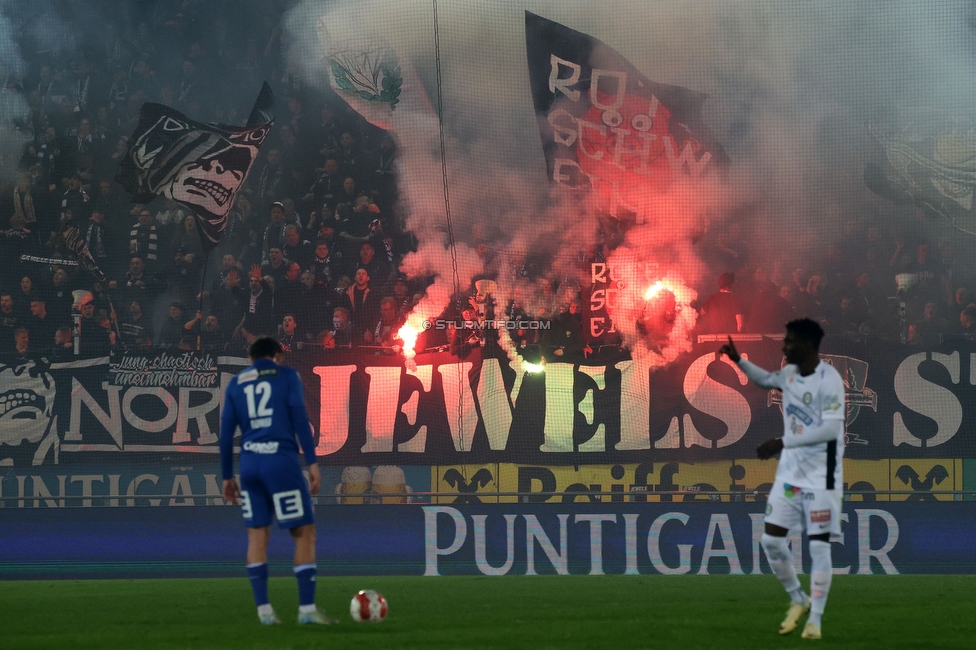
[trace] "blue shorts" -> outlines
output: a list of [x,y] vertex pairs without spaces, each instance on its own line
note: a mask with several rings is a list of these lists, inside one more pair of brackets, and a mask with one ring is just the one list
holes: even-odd
[[314,512],[308,484],[302,472],[298,454],[289,453],[261,454],[242,451],[240,457],[240,486],[243,515],[247,527],[258,528],[271,525],[273,517],[277,519],[279,528],[290,529],[314,523]]

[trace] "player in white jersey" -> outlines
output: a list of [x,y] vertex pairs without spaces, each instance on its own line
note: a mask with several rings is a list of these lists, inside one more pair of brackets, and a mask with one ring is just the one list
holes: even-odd
[[[810,615],[802,633],[803,639],[821,639],[821,620],[832,578],[830,534],[839,535],[843,485],[842,460],[844,451],[845,385],[837,370],[820,360],[818,351],[824,332],[818,324],[808,318],[787,323],[783,349],[787,365],[775,372],[769,372],[740,357],[731,338],[721,349],[759,387],[781,390],[784,425],[783,436],[763,443],[757,450],[759,458],[767,459],[781,453],[774,484],[767,503],[764,532],[761,542],[773,571],[791,597],[791,604],[778,632],[783,635],[791,633],[798,627],[800,618],[809,610]],[[807,597],[800,584],[786,540],[789,528],[805,526],[812,560],[811,579],[811,597]]]

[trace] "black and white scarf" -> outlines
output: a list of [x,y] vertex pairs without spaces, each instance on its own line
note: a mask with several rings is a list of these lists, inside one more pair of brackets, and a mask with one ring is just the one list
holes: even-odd
[[[148,251],[145,257],[149,260],[156,261],[158,257],[158,237],[156,227],[153,223],[149,227],[149,236]],[[130,232],[130,248],[133,243],[138,243],[138,236],[140,228],[140,224],[135,224]]]

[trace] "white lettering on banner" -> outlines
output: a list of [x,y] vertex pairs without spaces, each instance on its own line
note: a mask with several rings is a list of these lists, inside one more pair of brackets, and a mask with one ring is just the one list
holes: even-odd
[[[589,97],[591,104],[605,112],[616,113],[618,108],[622,105],[626,97],[627,76],[625,72],[612,71],[594,68],[591,72],[591,78],[589,90]],[[607,92],[606,84],[600,89],[601,81],[612,80],[613,84],[613,93]],[[600,93],[612,100],[608,103],[600,101]],[[612,119],[604,115],[604,120],[608,125]],[[616,126],[620,124],[619,120],[611,126]]]
[[616,514],[577,514],[575,518],[575,523],[585,522],[589,522],[590,555],[591,561],[590,575],[604,575],[603,566],[603,522],[616,523]]
[[568,171],[564,171],[564,168],[573,168],[581,176],[586,176],[589,180],[589,175],[584,172],[577,162],[571,159],[558,157],[554,159],[553,172],[553,181],[574,186],[570,182],[573,178]]
[[595,160],[599,160],[603,158],[604,150],[597,149],[592,151],[588,149],[587,143],[588,141],[587,130],[593,131],[600,135],[602,139],[606,137],[606,127],[599,124],[595,124],[580,118],[576,120],[578,130],[579,146],[579,152],[586,156]]
[[619,441],[614,445],[617,451],[650,449],[649,414],[650,380],[649,367],[640,361],[629,360],[616,363],[614,367],[621,372],[620,411],[620,422],[627,422],[629,426],[621,428]]
[[624,514],[623,517],[625,525],[625,550],[626,560],[625,575],[638,575],[639,573],[637,558],[637,523],[638,515],[634,514]]
[[[129,484],[126,490],[126,496],[135,496],[140,485],[144,482],[150,482],[154,485],[157,484],[159,477],[153,474],[142,474],[133,479]],[[161,501],[160,499],[149,499],[150,506],[159,506]],[[126,504],[129,508],[135,506],[135,499],[130,498],[126,500]]]
[[[879,509],[855,509],[858,531],[858,574],[871,574],[871,558],[876,559],[885,573],[890,575],[899,573],[888,556],[897,543],[899,536],[899,527],[896,519],[889,512]],[[886,527],[886,539],[880,548],[872,549],[870,542],[871,517],[881,518]]]
[[491,450],[502,450],[506,449],[513,419],[514,407],[506,390],[499,361],[493,358],[483,360],[478,386],[477,397],[479,407]]
[[[411,439],[401,443],[397,447],[398,452],[423,453],[426,448],[427,425],[421,425],[416,433]],[[414,390],[401,407],[401,412],[405,415],[407,423],[414,427],[417,421],[420,391]],[[424,393],[429,394],[431,390],[433,365],[424,365],[413,369],[407,368],[407,374],[417,378],[420,382]]]
[[[154,388],[129,388],[125,393],[122,400],[122,414],[128,422],[141,431],[152,433],[162,432],[174,424],[178,415],[176,400],[170,392],[163,388],[158,387]],[[132,403],[134,399],[141,396],[149,396],[158,398],[166,408],[166,414],[160,419],[153,421],[144,419],[134,413],[132,409]]]
[[714,442],[703,437],[694,426],[690,417],[685,418],[685,447],[697,445],[707,448],[722,448],[738,442],[745,434],[751,422],[751,408],[744,396],[736,390],[714,380],[707,375],[707,369],[714,362],[723,362],[734,370],[741,386],[748,385],[748,378],[736,365],[723,355],[720,361],[716,360],[714,354],[707,354],[694,361],[686,372],[683,384],[684,394],[691,406],[724,422],[728,428],[726,435]]
[[[744,573],[728,513],[710,513],[706,532],[698,544],[676,544],[678,563],[672,567],[663,560],[661,538],[664,526],[673,520],[687,527],[693,515],[678,510],[658,515],[650,524],[646,541],[646,559],[653,570],[644,573],[687,574],[697,569],[697,574],[710,574],[712,567],[723,569],[726,563],[730,574]],[[499,566],[489,565],[486,529],[489,525],[488,515],[473,515],[475,567],[484,575],[504,575],[510,573],[514,563],[516,520],[520,515],[525,523],[526,575],[536,575],[535,554],[537,543],[557,573],[563,575],[568,574],[571,559],[568,541],[568,513],[545,516],[546,525],[559,524],[559,545],[554,544],[537,515],[502,514],[506,528],[505,562]],[[878,509],[855,509],[857,520],[858,574],[872,573],[872,559],[876,560],[885,574],[899,573],[888,555],[898,543],[899,529],[897,521],[890,512]],[[424,506],[425,575],[439,575],[438,558],[449,556],[461,550],[467,540],[467,517],[457,508],[446,506]],[[617,523],[617,515],[610,513],[575,515],[574,524],[587,524],[589,528],[589,552],[590,574],[603,574],[604,522]],[[624,533],[625,575],[640,574],[637,544],[637,524],[640,514],[625,513],[623,530],[615,526],[605,529],[616,534]],[[758,545],[762,533],[761,514],[750,515],[752,574],[762,574]],[[880,519],[887,531],[883,542],[876,548],[871,548],[871,518]],[[442,514],[451,520],[453,532],[441,538],[449,541],[446,546],[438,546],[438,518]],[[789,538],[797,571],[802,571],[801,541],[798,534]],[[698,567],[692,566],[693,549],[700,546],[702,551]],[[834,567],[834,574],[850,573],[850,567]],[[714,563],[721,557],[725,562]]]
[[102,390],[107,393],[109,413],[107,414],[82,384],[73,376],[71,382],[72,387],[70,417],[69,428],[65,435],[65,441],[82,441],[81,424],[81,405],[84,404],[99,423],[112,437],[116,444],[121,448],[123,444],[122,439],[122,425],[119,393],[122,387],[111,386],[106,382],[101,383]]
[[[651,362],[640,358],[616,362],[612,367],[551,363],[540,377],[546,393],[540,450],[543,454],[628,452],[655,449],[703,449],[714,451],[741,445],[763,407],[749,404],[745,375],[726,359],[717,360],[711,351],[694,358],[680,379],[683,398],[660,407],[661,374],[651,375]],[[426,454],[430,435],[450,435],[456,452],[470,452],[483,428],[491,452],[511,451],[525,431],[512,426],[525,412],[539,407],[524,400],[518,414],[514,408],[527,375],[516,376],[512,388],[506,388],[506,367],[495,358],[473,362],[420,366],[414,370],[396,366],[315,366],[310,370],[319,377],[318,441],[316,452],[323,456],[340,452]],[[215,388],[119,387],[104,382],[83,384],[72,376],[69,408],[59,453],[90,453],[108,451],[142,451],[217,452],[217,419],[224,392]],[[964,382],[959,351],[948,354],[934,352],[911,354],[895,370],[892,385],[899,404],[892,415],[892,444],[931,449],[954,441],[968,416],[953,386]],[[345,450],[350,434],[351,405],[363,402],[366,406],[366,438],[364,446]],[[607,447],[608,424],[602,420],[599,406],[619,399],[619,439]],[[591,264],[591,276],[601,284],[605,296],[617,291],[612,270],[604,263]],[[447,430],[430,430],[426,419],[428,409],[449,414]],[[735,373],[736,380],[708,376],[715,363],[726,363]],[[394,445],[394,431],[405,424],[418,429],[410,438]],[[934,434],[924,439],[916,414],[935,422]],[[705,428],[705,414],[724,423],[726,431]],[[260,404],[266,395],[255,392],[255,413],[261,421]],[[974,353],[969,384],[976,386],[976,357]],[[606,385],[616,379],[615,371],[620,371],[620,392]],[[650,422],[651,404],[656,405],[653,432]],[[442,377],[435,390],[433,378],[438,371]],[[471,371],[480,362],[480,372],[473,378]],[[222,383],[234,375],[220,372]],[[431,403],[429,397],[443,402],[443,407]],[[139,434],[164,434],[153,439]],[[932,380],[931,368],[941,371]],[[580,439],[580,427],[588,439]]]
[[567,523],[569,514],[556,514],[559,524],[559,546],[561,552],[556,549],[535,515],[523,515],[526,526],[526,575],[537,575],[535,568],[535,542],[538,541],[540,547],[547,558],[559,575],[568,575],[568,558],[569,552]]
[[[592,426],[595,422],[594,402],[596,391],[604,392],[605,388],[605,367],[580,366],[579,371],[593,379],[597,389],[587,388],[578,406],[579,411],[583,416],[586,424]],[[579,452],[602,452],[606,451],[605,437],[606,433],[605,424],[601,422],[597,427],[592,437],[588,440],[580,443],[578,448]]]
[[[196,505],[192,496],[192,488],[190,484],[189,476],[185,474],[180,474],[175,477],[170,495],[169,506]],[[177,497],[183,497],[178,502]]]
[[685,525],[691,520],[689,515],[679,512],[669,512],[656,518],[649,528],[647,540],[647,552],[652,565],[658,572],[667,575],[675,575],[688,573],[691,569],[691,551],[693,544],[681,544],[677,545],[679,553],[679,562],[677,567],[669,567],[663,560],[660,548],[660,537],[664,524],[671,520],[676,520]]
[[567,146],[573,145],[577,138],[577,127],[575,119],[570,113],[563,109],[558,108],[549,113],[547,120],[553,128],[553,136],[556,143]]
[[474,538],[475,562],[478,569],[482,574],[491,576],[504,575],[508,574],[514,564],[515,554],[514,525],[517,515],[507,513],[504,517],[506,524],[506,560],[500,567],[494,567],[487,561],[486,538],[486,521],[487,515],[472,515]]
[[574,367],[570,364],[549,364],[546,369],[545,386],[545,401],[544,440],[539,451],[550,453],[573,452],[573,434],[576,408],[574,396]]
[[438,367],[438,371],[442,376],[443,396],[453,443],[456,451],[470,451],[475,429],[478,420],[475,408],[473,397],[468,380],[468,376],[473,364],[469,362],[453,364],[445,364]]
[[[71,483],[80,482],[82,483],[82,495],[86,497],[92,497],[92,487],[94,482],[103,482],[104,478],[100,475],[78,475],[76,476],[72,476]],[[92,499],[87,498],[82,500],[82,507],[92,507]]]
[[[569,88],[579,82],[581,71],[581,65],[574,63],[551,54],[550,59],[549,91],[554,94],[557,90],[574,102],[579,101],[580,91]],[[560,68],[568,68],[571,72],[569,77],[564,77],[560,78]]]
[[[69,474],[65,475],[21,475],[0,477],[0,498],[4,495],[3,485],[5,481],[17,483],[18,507],[23,508],[31,506],[39,508],[78,507],[90,508],[97,505],[119,507],[120,485],[121,474]],[[165,479],[155,474],[141,474],[134,477],[128,484],[122,506],[131,507],[141,505],[138,492],[143,484],[149,483],[157,488],[149,490],[152,494],[170,494],[168,500],[143,498],[153,506],[197,505],[201,498],[204,505],[225,505],[215,474],[175,474]],[[58,486],[56,490],[51,489],[56,478]],[[162,480],[168,487],[161,485]]]
[[[220,400],[220,392],[218,388],[206,389],[193,389],[181,387],[178,394],[178,412],[175,429],[172,440],[174,444],[185,444],[191,440],[188,424],[190,420],[195,420],[198,433],[197,444],[204,445],[217,443],[218,437],[217,432],[212,432],[207,421],[207,414],[218,408]],[[192,392],[209,394],[208,400],[194,407],[190,406]]]
[[319,414],[319,439],[315,453],[322,456],[334,453],[343,447],[348,439],[349,417],[350,377],[356,369],[356,365],[346,365],[342,366],[315,366],[312,372],[320,377],[319,398],[320,405]]
[[691,142],[685,142],[680,154],[676,155],[674,149],[674,140],[670,137],[665,137],[663,141],[665,152],[673,174],[677,175],[681,172],[683,167],[687,166],[688,170],[693,178],[697,178],[705,168],[711,157],[711,153],[706,151],[697,161],[695,158],[695,149]]
[[[65,491],[66,475],[58,475],[58,479],[59,491],[57,495],[53,495],[40,476],[31,476],[33,487],[32,497],[47,497],[45,504],[48,508],[57,507],[65,507],[65,500],[62,498],[57,501],[51,499],[52,496],[64,497]],[[35,500],[33,504],[34,509],[40,507],[39,501]]]
[[[423,506],[425,525],[425,576],[438,576],[438,556],[450,555],[458,551],[463,545],[467,535],[467,524],[465,518],[458,509],[449,507]],[[454,522],[454,536],[452,542],[446,547],[439,547],[437,541],[437,519],[439,514],[447,514]]]
[[359,450],[363,453],[393,451],[393,434],[399,402],[401,366],[381,366],[379,367],[366,367],[365,372],[370,377],[365,426],[366,442]]
[[[849,565],[845,567],[840,567],[835,565],[832,570],[832,573],[841,575],[850,574],[851,567]],[[848,513],[841,513],[841,520],[842,524],[849,523],[849,517]],[[842,545],[845,545],[845,536],[841,535],[839,539],[833,539],[830,541],[835,541]]]
[[[952,384],[958,384],[960,380],[960,356],[958,350],[949,355],[934,352],[914,354],[902,361],[895,373],[893,384],[896,396],[904,406],[937,422],[937,434],[924,442],[925,447],[930,448],[947,442],[959,431],[963,417],[962,405],[954,394],[946,388],[926,380],[919,372],[919,366],[929,358],[948,370]],[[893,418],[893,442],[895,446],[906,444],[916,447],[923,447],[923,440],[911,433],[905,424],[901,412],[895,411]]]

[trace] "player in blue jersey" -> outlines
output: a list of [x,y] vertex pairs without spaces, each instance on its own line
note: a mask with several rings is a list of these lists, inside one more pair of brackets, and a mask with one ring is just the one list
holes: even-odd
[[[781,636],[793,632],[806,612],[811,612],[801,636],[806,639],[821,639],[822,617],[832,581],[831,535],[840,536],[846,410],[844,381],[838,371],[819,358],[819,348],[824,332],[816,322],[806,318],[787,323],[783,347],[786,365],[774,372],[767,371],[741,357],[732,339],[720,349],[755,383],[762,387],[782,391],[783,436],[765,442],[756,450],[760,459],[767,459],[780,454],[775,481],[768,498],[761,541],[771,568],[790,596],[791,604],[779,630]],[[807,597],[798,579],[786,537],[790,528],[806,529],[811,557],[811,594]]]
[[[280,624],[267,596],[267,553],[272,519],[277,518],[279,527],[289,529],[295,542],[294,568],[299,590],[299,623],[328,624],[337,622],[318,611],[315,604],[316,567],[315,560],[316,535],[311,495],[318,492],[321,483],[300,376],[294,369],[278,365],[283,349],[275,339],[259,336],[248,349],[253,364],[230,380],[227,388],[221,418],[220,448],[224,498],[233,503],[240,501],[248,533],[247,572],[252,585],[260,622],[265,625]],[[235,429],[241,429],[240,487],[233,474],[233,444]],[[302,473],[299,443],[309,470],[309,482]]]

